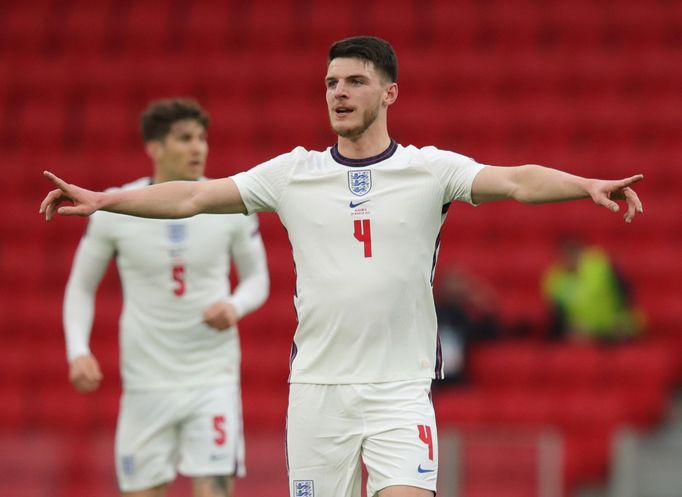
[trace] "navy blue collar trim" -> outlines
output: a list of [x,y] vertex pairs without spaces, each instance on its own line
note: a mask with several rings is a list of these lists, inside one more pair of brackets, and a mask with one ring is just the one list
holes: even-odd
[[359,159],[353,159],[345,157],[338,152],[338,144],[335,144],[331,149],[332,158],[337,162],[343,165],[353,167],[362,167],[372,165],[388,159],[394,154],[397,149],[398,145],[394,140],[391,140],[389,147],[379,154],[371,157]]

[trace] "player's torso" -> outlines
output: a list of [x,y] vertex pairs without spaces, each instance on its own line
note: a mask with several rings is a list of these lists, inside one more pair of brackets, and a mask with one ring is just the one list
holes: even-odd
[[435,317],[431,294],[431,278],[437,247],[438,234],[442,223],[443,189],[427,168],[411,160],[409,154],[396,154],[388,160],[361,167],[352,167],[337,163],[327,154],[321,154],[320,162],[297,166],[293,171],[277,210],[288,231],[293,248],[297,276],[296,301],[299,323],[295,339],[298,355],[292,363],[292,382],[339,382],[391,381],[417,377],[430,377],[433,371],[435,348]]
[[140,292],[157,301],[180,304],[183,299],[193,299],[209,290],[213,292],[226,285],[229,257],[229,247],[233,232],[232,224],[226,221],[226,216],[200,215],[192,218],[176,220],[144,219],[127,216],[117,216],[113,230],[117,255],[117,262],[125,291]]

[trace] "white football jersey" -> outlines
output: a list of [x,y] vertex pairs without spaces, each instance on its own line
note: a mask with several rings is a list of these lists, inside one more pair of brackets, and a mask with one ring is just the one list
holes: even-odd
[[[180,220],[146,219],[100,211],[91,216],[86,233],[78,248],[65,296],[64,317],[69,360],[90,351],[87,344],[91,326],[95,290],[110,259],[115,255],[123,292],[123,310],[120,319],[120,351],[123,385],[126,390],[166,388],[223,383],[239,379],[240,353],[237,327],[219,332],[202,322],[204,310],[217,301],[228,298],[241,316],[260,306],[267,296],[269,283],[265,255],[256,216],[206,214]],[[234,295],[230,295],[228,275],[232,256],[239,274],[239,282]],[[122,187],[131,189],[151,184],[148,177]]]
[[233,177],[249,213],[276,210],[288,233],[292,245],[296,276],[295,304],[298,320],[291,356],[290,382],[332,384],[381,382],[440,377],[442,370],[432,289],[432,280],[439,244],[439,234],[449,204],[454,200],[471,201],[471,187],[474,177],[484,166],[465,156],[432,148],[403,147],[393,142],[384,153],[367,159],[353,160],[341,156],[336,147],[320,152],[298,148]]

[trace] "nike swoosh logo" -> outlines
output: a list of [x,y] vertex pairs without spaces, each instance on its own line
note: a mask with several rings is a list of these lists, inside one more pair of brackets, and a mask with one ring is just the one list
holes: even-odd
[[365,203],[370,201],[372,199],[370,199],[355,203],[352,201],[350,201],[350,208],[354,208],[359,206]]
[[418,467],[418,472],[421,473],[426,473],[435,471],[435,469],[423,469],[420,464]]

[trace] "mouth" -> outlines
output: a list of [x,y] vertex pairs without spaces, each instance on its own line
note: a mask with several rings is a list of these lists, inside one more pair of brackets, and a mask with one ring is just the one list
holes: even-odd
[[341,118],[349,115],[353,113],[354,109],[350,107],[344,106],[333,107],[333,111],[334,115],[338,118]]
[[192,167],[200,167],[203,165],[203,161],[199,160],[191,160],[188,164]]

